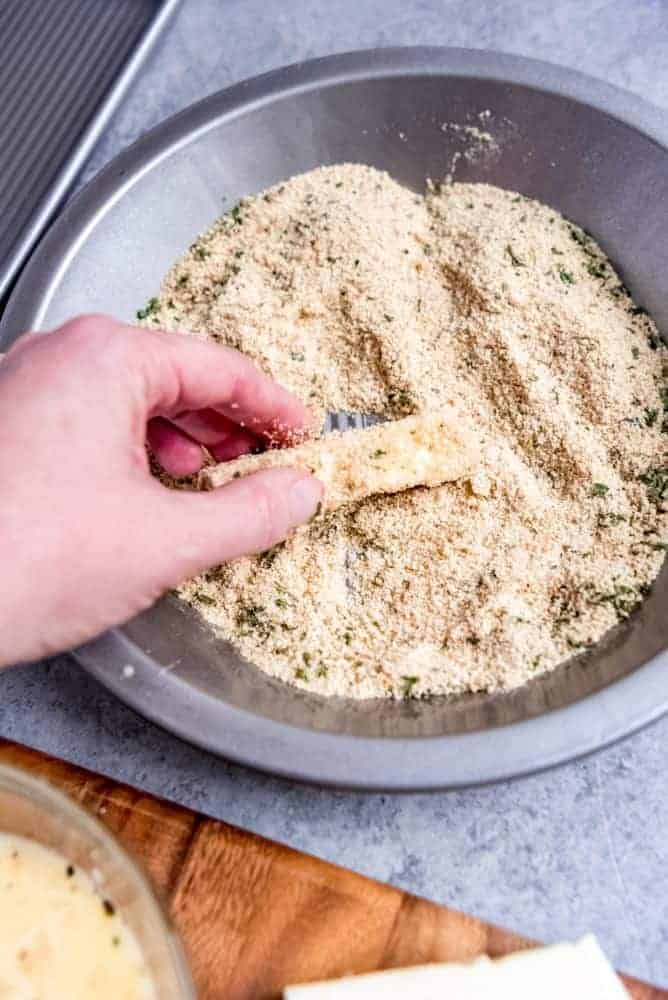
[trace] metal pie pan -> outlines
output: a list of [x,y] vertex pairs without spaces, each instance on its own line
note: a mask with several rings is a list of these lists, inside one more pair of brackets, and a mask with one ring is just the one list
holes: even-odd
[[[589,229],[612,258],[635,297],[668,331],[668,236],[668,124],[663,113],[631,95],[587,77],[543,63],[481,51],[425,48],[375,50],[317,60],[279,70],[211,96],[154,129],[122,154],[80,193],[43,241],[23,275],[8,306],[0,333],[4,347],[27,328],[49,329],[78,311],[107,311],[128,319],[157,288],[165,269],[221,211],[239,197],[322,163],[357,161],[379,166],[416,190],[454,168],[455,179],[491,182],[540,198]],[[137,711],[191,742],[232,760],[291,778],[360,789],[415,790],[459,787],[527,774],[599,748],[659,717],[668,708],[668,623],[665,569],[641,609],[588,654],[511,693],[395,703],[321,698],[278,683],[238,657],[228,644],[214,637],[191,611],[170,596],[136,619],[75,651],[85,668]],[[466,126],[482,122],[495,141],[483,155],[468,145]]]

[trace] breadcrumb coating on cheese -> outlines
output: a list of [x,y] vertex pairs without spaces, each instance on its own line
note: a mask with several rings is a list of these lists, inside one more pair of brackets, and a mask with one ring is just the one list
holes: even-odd
[[330,511],[377,494],[391,494],[419,486],[435,486],[472,474],[476,464],[475,436],[452,411],[413,416],[363,429],[329,433],[319,439],[291,448],[271,450],[205,468],[200,475],[200,486],[209,489],[221,486],[232,480],[263,469],[280,466],[304,467],[326,485],[321,510]]

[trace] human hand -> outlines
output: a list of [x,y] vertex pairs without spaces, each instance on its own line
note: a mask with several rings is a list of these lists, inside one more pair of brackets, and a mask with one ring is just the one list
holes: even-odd
[[76,318],[48,335],[28,334],[18,340],[0,363],[0,561],[0,665],[39,657],[75,646],[150,606],[164,591],[209,566],[271,547],[314,514],[322,494],[322,484],[301,470],[270,469],[236,481],[214,492],[170,491],[150,475],[145,446],[146,437],[166,471],[177,476],[193,473],[202,465],[202,443],[221,461],[249,451],[262,437],[283,438],[311,423],[310,411],[238,352],[182,335],[132,328],[101,315]]

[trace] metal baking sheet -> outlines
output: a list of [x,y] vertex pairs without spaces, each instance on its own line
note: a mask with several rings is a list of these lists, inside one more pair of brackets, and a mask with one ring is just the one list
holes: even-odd
[[0,0],[3,52],[0,68],[0,178],[0,300],[61,201],[150,49],[179,0]]
[[[651,311],[664,333],[668,330],[668,234],[668,123],[665,115],[635,97],[584,76],[541,63],[479,51],[424,49],[389,49],[330,58],[284,69],[214,95],[158,127],[121,155],[75,198],[44,240],[20,280],[0,328],[0,349],[27,328],[49,329],[76,312],[102,310],[128,318],[158,289],[163,272],[201,230],[239,197],[316,165],[352,160],[385,168],[402,183],[422,191],[426,176],[442,177],[456,160],[457,179],[490,181],[542,199],[590,229],[619,267],[636,300]],[[169,596],[141,616],[77,651],[77,658],[93,675],[141,713],[188,740],[231,759],[293,778],[365,789],[407,790],[458,787],[524,774],[596,749],[650,722],[668,709],[668,574],[664,568],[642,608],[587,655],[509,694],[400,702],[326,699],[283,685],[242,661],[228,644],[214,637],[190,610]],[[493,113],[484,126],[498,139],[499,154],[479,159],[461,156],[460,131],[442,128],[443,122],[466,123],[487,108]]]

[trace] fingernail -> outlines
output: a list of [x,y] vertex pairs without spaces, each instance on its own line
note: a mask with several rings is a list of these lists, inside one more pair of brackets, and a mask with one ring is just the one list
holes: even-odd
[[324,493],[323,483],[311,476],[300,478],[292,487],[291,492],[292,510],[294,515],[295,523],[301,523],[311,518],[316,511]]

